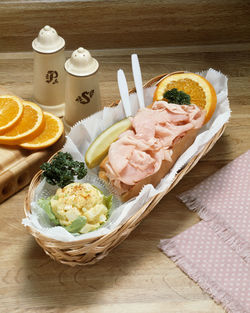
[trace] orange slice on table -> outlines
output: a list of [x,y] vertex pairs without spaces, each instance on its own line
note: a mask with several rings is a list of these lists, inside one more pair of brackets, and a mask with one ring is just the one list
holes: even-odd
[[0,95],[0,134],[1,134],[13,126],[20,119],[23,112],[23,107],[22,100],[15,96],[6,95],[2,95],[1,97]]
[[27,149],[32,150],[36,150],[45,148],[52,145],[53,144],[60,138],[64,131],[64,127],[62,121],[57,117],[50,113],[46,112],[44,112],[45,125],[43,130],[38,136],[31,140],[20,144],[21,147]]
[[206,111],[205,123],[209,121],[215,111],[217,100],[216,92],[210,82],[203,77],[197,74],[191,73],[175,73],[169,75],[164,78],[159,82],[155,91],[153,100],[155,101],[164,100],[164,96],[165,92],[174,88],[175,88],[179,91],[183,91],[191,97],[191,103],[196,105],[202,109]]
[[15,145],[34,138],[41,132],[44,126],[44,122],[43,113],[40,107],[34,103],[27,101],[23,101],[23,113],[21,117],[14,126],[9,129],[0,136],[0,143],[10,145]]

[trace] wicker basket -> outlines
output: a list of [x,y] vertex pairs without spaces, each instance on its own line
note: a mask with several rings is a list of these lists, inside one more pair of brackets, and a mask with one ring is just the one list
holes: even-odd
[[[175,179],[169,188],[163,192],[152,198],[126,222],[115,229],[106,235],[101,236],[94,238],[68,242],[64,242],[46,237],[31,227],[27,226],[28,231],[33,235],[38,243],[51,258],[59,262],[72,266],[94,264],[106,256],[111,250],[122,242],[138,225],[151,211],[164,196],[181,180],[183,176],[189,172],[195,165],[213,146],[223,133],[226,126],[224,125],[204,147],[200,153],[191,159],[187,165],[180,171],[176,175]],[[41,172],[40,170],[34,177],[31,182],[28,191],[25,201],[24,206],[25,215],[27,216],[31,209],[30,204],[34,196],[35,189],[40,182]],[[152,79],[143,86],[148,87],[153,86],[153,85],[166,74],[163,74]],[[118,101],[111,104],[111,106],[116,105]],[[135,89],[131,89],[130,93],[135,92]]]

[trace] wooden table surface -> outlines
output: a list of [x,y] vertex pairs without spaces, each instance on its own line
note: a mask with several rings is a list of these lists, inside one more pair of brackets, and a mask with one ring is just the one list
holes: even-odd
[[[23,203],[27,187],[0,205],[0,312],[40,312],[73,312],[98,313],[103,312],[184,313],[193,313],[224,312],[223,308],[218,305],[157,248],[160,239],[173,237],[199,221],[197,214],[191,212],[176,199],[176,195],[192,187],[249,149],[250,145],[249,135],[250,131],[250,58],[249,45],[244,45],[171,48],[95,51],[93,53],[101,63],[100,74],[103,106],[120,97],[116,81],[116,72],[120,67],[125,70],[131,88],[133,84],[130,61],[130,54],[136,51],[139,55],[143,74],[143,80],[146,81],[157,74],[179,70],[201,71],[210,67],[221,71],[229,77],[229,96],[232,112],[232,117],[223,136],[214,147],[155,208],[152,212],[125,241],[100,262],[93,266],[72,268],[55,262],[48,257],[22,225],[21,221],[24,216]],[[24,98],[30,98],[32,91],[32,53],[1,53],[0,58],[0,84]]]

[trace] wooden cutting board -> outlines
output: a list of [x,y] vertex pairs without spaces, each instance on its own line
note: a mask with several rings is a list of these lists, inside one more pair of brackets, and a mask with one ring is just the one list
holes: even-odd
[[[39,169],[41,164],[45,162],[57,151],[62,147],[65,141],[65,137],[63,135],[60,140],[49,148],[37,151],[31,151],[23,149],[19,147],[15,146],[0,145],[0,203],[21,189],[29,183],[34,175]],[[0,87],[0,94],[14,94],[10,92]]]

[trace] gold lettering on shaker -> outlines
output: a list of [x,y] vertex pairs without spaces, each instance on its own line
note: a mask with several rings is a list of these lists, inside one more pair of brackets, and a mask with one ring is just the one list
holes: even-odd
[[46,82],[49,83],[55,84],[58,83],[58,72],[56,71],[49,70],[46,75]]
[[89,91],[91,92],[85,91],[80,95],[82,96],[79,96],[74,100],[82,104],[86,104],[90,102],[90,100],[93,96],[94,94],[94,90]]

